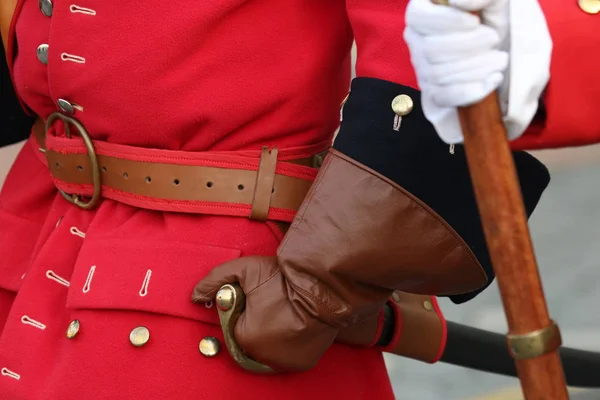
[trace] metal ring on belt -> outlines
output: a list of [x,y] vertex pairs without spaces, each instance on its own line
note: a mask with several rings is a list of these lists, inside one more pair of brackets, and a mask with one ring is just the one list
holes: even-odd
[[[102,186],[100,170],[98,160],[92,140],[84,127],[80,122],[73,118],[57,112],[50,114],[45,125],[44,131],[47,132],[54,122],[59,119],[65,124],[65,131],[68,138],[71,138],[69,124],[77,128],[78,132],[85,144],[89,161],[93,186],[93,194],[89,201],[85,202],[78,194],[68,194],[59,188],[59,193],[69,202],[78,206],[83,209],[94,209],[100,200]],[[55,168],[61,168],[60,162],[55,163]],[[80,170],[82,167],[78,165],[77,169]]]

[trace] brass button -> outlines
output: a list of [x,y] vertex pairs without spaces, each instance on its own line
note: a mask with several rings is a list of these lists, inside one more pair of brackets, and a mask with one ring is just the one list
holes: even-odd
[[423,302],[423,306],[427,311],[431,311],[433,310],[433,306],[431,302],[427,300]]
[[75,109],[74,108],[72,104],[68,101],[63,99],[57,99],[57,104],[60,110],[67,114],[74,114]]
[[213,357],[217,355],[220,351],[220,344],[219,340],[215,337],[205,337],[200,341],[199,345],[199,349],[202,355],[209,357]]
[[141,326],[133,329],[130,334],[130,341],[134,346],[139,347],[143,346],[144,345],[149,341],[150,337],[150,333],[148,329],[148,328]]
[[398,303],[400,302],[400,296],[397,292],[393,292],[392,297],[395,302]]
[[400,116],[404,116],[410,113],[413,109],[414,104],[412,99],[410,96],[402,94],[395,97],[392,102],[391,106],[394,113]]
[[596,14],[600,13],[600,0],[579,0],[578,2],[580,9],[589,14]]
[[37,49],[37,57],[39,61],[43,64],[48,64],[48,53],[49,45],[47,44],[41,44]]
[[48,17],[52,16],[53,8],[52,0],[38,0],[38,4],[42,14]]
[[77,335],[80,329],[80,322],[77,320],[73,320],[69,325],[67,329],[66,334],[67,339],[71,340],[72,339]]

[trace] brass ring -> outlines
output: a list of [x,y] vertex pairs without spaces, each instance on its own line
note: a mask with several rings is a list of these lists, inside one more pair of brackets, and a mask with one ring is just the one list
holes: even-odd
[[550,325],[544,328],[524,334],[507,334],[507,343],[511,354],[514,359],[519,360],[530,359],[538,357],[556,350],[561,346],[562,342],[560,331],[558,325],[552,320]]
[[62,120],[65,125],[65,132],[67,137],[71,139],[69,125],[73,125],[78,131],[85,144],[90,161],[93,183],[93,194],[89,201],[83,201],[79,195],[69,194],[59,189],[59,192],[65,200],[83,209],[88,210],[95,208],[100,200],[101,192],[101,175],[97,155],[92,140],[84,126],[76,119],[62,114],[58,112],[53,112],[47,119],[45,125],[45,134],[47,135],[50,128],[54,122],[58,119]]
[[433,3],[438,5],[449,6],[449,0],[431,0],[432,2]]
[[221,287],[216,296],[216,303],[221,326],[223,332],[225,344],[231,356],[236,362],[240,366],[247,371],[259,374],[270,374],[275,372],[273,369],[252,359],[243,352],[236,341],[234,335],[234,328],[245,306],[245,295],[239,285],[235,284],[226,284]]

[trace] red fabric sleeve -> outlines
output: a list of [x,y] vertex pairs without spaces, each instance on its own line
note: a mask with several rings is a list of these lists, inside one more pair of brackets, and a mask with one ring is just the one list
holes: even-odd
[[576,1],[539,0],[545,15],[553,41],[553,49],[551,65],[551,77],[543,99],[546,116],[540,121],[536,121],[522,137],[512,143],[514,148],[527,149],[534,149],[578,146],[600,142],[600,126],[596,109],[600,94],[600,80],[597,75],[600,70],[600,53],[597,48],[600,43],[596,30],[600,25],[600,15],[590,15],[581,10]]
[[403,34],[405,23],[405,11],[409,0],[381,0],[377,1],[363,0],[346,0],[347,11],[352,27],[357,47],[356,73],[358,77],[376,78],[412,87],[417,89],[416,77],[410,59],[409,50],[403,39]]
[[[546,115],[544,119],[534,122],[521,138],[510,144],[515,149],[535,149],[577,146],[600,142],[600,126],[597,122],[595,108],[600,96],[600,81],[597,77],[600,66],[600,54],[597,50],[598,38],[595,32],[599,16],[585,13],[576,2],[560,2],[553,0],[539,0],[548,23],[553,42],[553,51],[551,69],[551,78],[543,99]],[[376,2],[365,0],[346,0],[347,10],[357,45],[356,75],[360,77],[376,78],[418,88],[408,49],[402,37],[405,24],[405,11],[409,0],[381,0]]]

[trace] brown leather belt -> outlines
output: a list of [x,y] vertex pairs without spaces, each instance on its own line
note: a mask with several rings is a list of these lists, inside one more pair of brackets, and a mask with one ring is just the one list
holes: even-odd
[[[324,155],[320,153],[311,157],[293,160],[278,161],[278,149],[263,148],[260,159],[248,157],[246,165],[231,163],[232,167],[224,167],[226,160],[213,166],[205,165],[188,165],[181,162],[181,152],[159,151],[161,155],[177,154],[177,162],[154,161],[130,156],[127,150],[116,155],[106,150],[112,145],[91,140],[83,126],[73,118],[54,112],[45,124],[41,119],[35,122],[33,132],[41,151],[45,154],[48,165],[56,185],[66,199],[83,208],[94,208],[100,198],[108,198],[139,207],[165,211],[218,214],[244,216],[263,221],[269,219],[290,222],[308,191]],[[57,120],[63,120],[68,138],[73,126],[86,145],[86,151],[67,152],[46,147],[46,124],[49,128]],[[186,153],[192,155],[196,164],[201,153]],[[149,150],[127,147],[141,152]],[[82,196],[92,197],[85,202]]]

